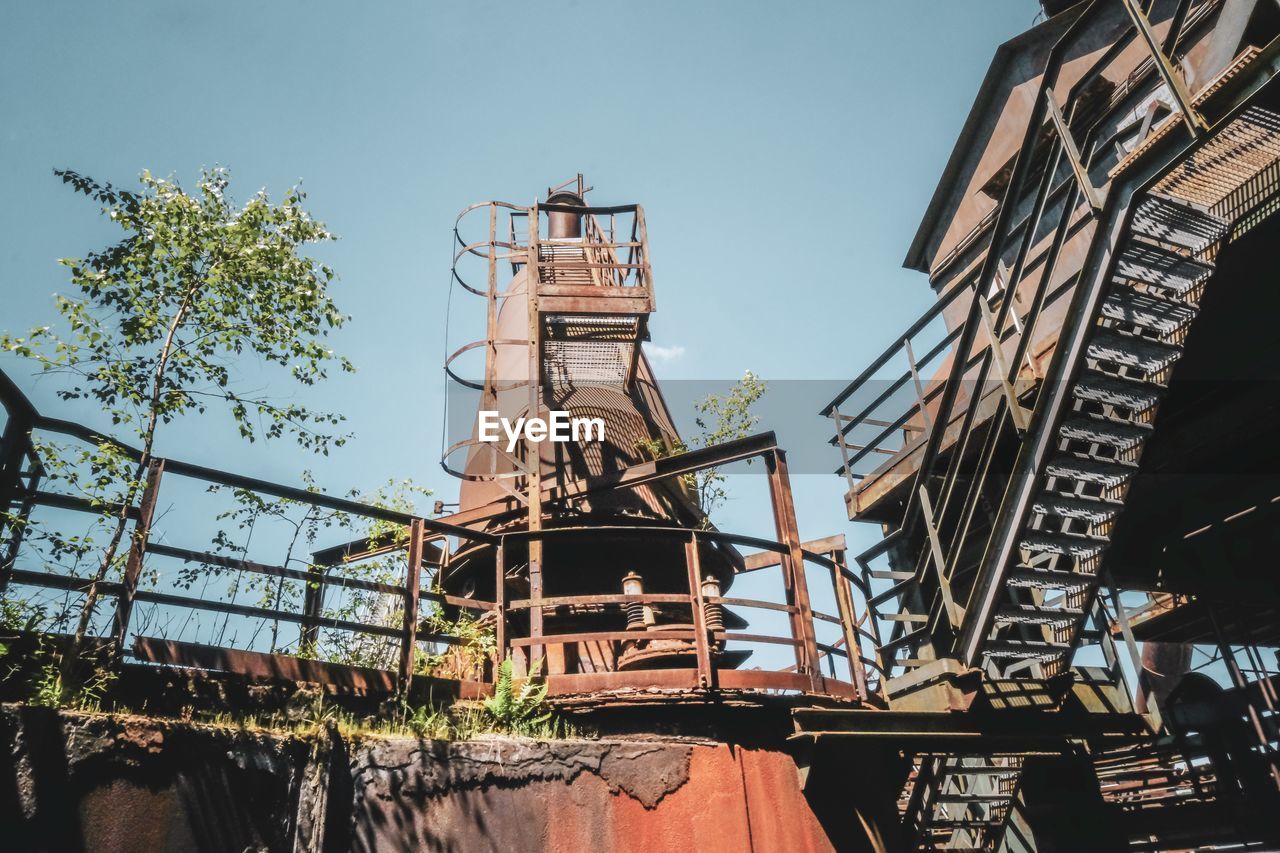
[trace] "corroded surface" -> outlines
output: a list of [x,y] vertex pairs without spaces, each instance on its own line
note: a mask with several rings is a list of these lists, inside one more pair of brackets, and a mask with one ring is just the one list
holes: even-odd
[[546,742],[498,737],[459,742],[377,737],[343,738],[333,728],[305,738],[127,717],[67,714],[5,706],[0,714],[4,761],[0,782],[0,823],[8,832],[3,849],[112,851],[261,850],[314,851],[584,851],[829,851],[833,848],[801,791],[796,765],[786,753],[707,741],[649,740],[586,740]]
[[371,740],[358,751],[352,770],[357,794],[385,799],[397,796],[420,798],[476,787],[555,780],[571,784],[584,772],[596,775],[614,792],[623,792],[652,809],[665,796],[688,782],[691,746],[675,744],[645,744],[625,742],[569,741],[550,744],[523,739],[493,738],[470,742],[419,741],[408,739]]
[[4,849],[61,851],[242,850],[285,850],[292,839],[299,773],[307,758],[309,745],[297,739],[131,717],[61,714],[49,710],[5,706],[0,716],[0,742],[4,761],[0,771],[0,825],[6,829]]
[[833,849],[802,795],[794,761],[782,753],[707,743],[568,742],[546,743],[500,740],[450,744],[389,740],[363,749],[355,759],[351,848],[358,850],[553,850],[557,851],[776,850],[817,851]]

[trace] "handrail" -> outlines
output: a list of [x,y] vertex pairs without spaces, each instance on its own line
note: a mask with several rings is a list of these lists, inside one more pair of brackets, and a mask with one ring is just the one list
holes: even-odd
[[[829,571],[835,589],[839,616],[816,611],[798,602],[780,603],[766,600],[702,594],[696,550],[700,542],[748,546],[786,556],[795,552],[785,543],[753,536],[714,530],[695,530],[676,526],[619,525],[550,527],[538,530],[515,530],[499,534],[503,541],[499,553],[504,552],[509,542],[541,541],[568,538],[600,538],[624,539],[629,536],[662,537],[684,542],[690,574],[690,591],[676,593],[567,595],[498,601],[499,621],[504,627],[500,646],[518,648],[577,642],[656,639],[674,630],[688,632],[671,638],[691,639],[698,649],[699,671],[704,686],[715,685],[719,673],[706,644],[712,641],[782,644],[796,649],[798,665],[808,642],[820,653],[830,654],[831,645],[817,642],[812,638],[812,622],[819,621],[841,626],[845,638],[871,638],[861,627],[852,603],[842,600],[838,585],[846,580],[866,598],[866,583],[832,558],[800,548],[800,563],[817,565]],[[607,631],[594,630],[545,635],[530,623],[530,637],[512,637],[505,627],[506,613],[529,612],[551,607],[613,607],[625,612],[627,604],[668,603],[691,607],[693,626],[658,626],[649,630]],[[786,613],[791,622],[791,636],[746,633],[698,627],[705,607],[736,606]],[[846,656],[855,693],[864,699],[870,696],[866,674],[868,664],[878,673],[882,672],[877,661],[870,660],[860,652]],[[816,691],[820,678],[815,659],[810,673]],[[495,569],[503,578],[504,565],[500,558]]]
[[[880,369],[903,350],[904,342],[913,339],[941,314],[961,292],[970,291],[962,280],[941,296],[832,400],[818,414],[829,418]],[[1065,101],[1074,107],[1080,94],[1129,43],[1122,39],[1105,51],[1072,87]],[[845,446],[858,452],[849,460],[855,464],[871,452],[880,452],[879,447],[897,428],[911,420],[921,409],[919,401],[913,401],[901,415],[890,419],[895,424],[864,444]],[[846,436],[911,378],[909,371],[896,378],[880,396],[857,415],[840,415],[837,430]],[[1175,19],[1184,22],[1179,32],[1167,34],[1166,45],[1170,44],[1205,21],[1222,0],[1210,0],[1188,16],[1184,1],[1175,12]],[[966,237],[960,239],[943,263],[949,263],[951,255],[972,245],[979,234],[986,231],[995,221],[997,212],[1007,206],[1007,198],[982,217]],[[953,328],[929,354],[916,360],[919,365],[927,364],[943,348],[954,340],[965,323]],[[1106,109],[1092,120],[1094,128],[1121,107],[1125,99],[1114,95]],[[1005,240],[1026,233],[1034,212],[1007,229]],[[1018,334],[1019,355],[1010,361],[1016,367],[1021,365],[1031,336],[1025,332]],[[1069,174],[1051,190],[1048,198],[1055,199],[1075,183]],[[1145,60],[1129,76],[1145,77],[1154,72],[1151,60]],[[991,347],[984,344],[968,358],[972,367]],[[935,385],[926,395],[926,401],[936,398],[940,389]],[[1028,135],[1034,134],[1040,126],[1033,122],[1028,125]],[[1009,340],[1008,329],[1001,329],[1002,341]],[[840,444],[838,436],[829,441],[834,445]],[[1074,24],[1087,17],[1088,9]],[[850,471],[854,480],[863,476]],[[1052,68],[1046,68],[1046,74],[1055,73]],[[1010,290],[1010,282],[1005,282],[1005,290]],[[1136,30],[1130,34],[1130,39],[1136,38]],[[1125,94],[1133,94],[1130,86]]]

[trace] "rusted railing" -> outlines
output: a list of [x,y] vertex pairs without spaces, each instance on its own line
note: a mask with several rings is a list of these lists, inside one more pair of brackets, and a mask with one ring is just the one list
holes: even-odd
[[[416,642],[459,644],[466,640],[445,634],[418,635],[420,602],[433,601],[475,611],[493,610],[493,603],[475,602],[420,588],[419,573],[429,541],[452,539],[475,542],[496,542],[490,534],[352,500],[270,482],[171,459],[152,458],[137,505],[124,510],[135,527],[121,577],[97,583],[98,595],[116,601],[110,636],[117,649],[124,651],[136,604],[148,604],[300,625],[304,645],[322,628],[379,636],[399,644],[399,667],[385,683],[404,685],[412,676]],[[238,489],[349,515],[403,526],[408,535],[378,549],[377,553],[406,552],[406,575],[400,584],[390,584],[329,573],[319,564],[306,571],[242,559],[203,550],[150,541],[151,527],[164,483],[182,476],[213,487]],[[40,416],[0,371],[0,399],[8,416],[4,437],[0,508],[14,514],[15,521],[4,525],[5,559],[0,568],[0,591],[13,583],[83,595],[93,583],[90,577],[17,567],[27,523],[36,507],[44,507],[99,516],[114,509],[84,497],[39,489],[43,471],[30,434],[34,431],[52,432],[97,445],[107,441],[132,460],[140,459],[140,451],[76,424]],[[306,586],[305,607],[297,611],[205,598],[139,587],[146,557],[171,558],[202,566],[295,581]],[[324,592],[330,588],[356,589],[392,596],[402,602],[403,618],[400,625],[356,621],[326,616],[323,612]],[[167,641],[134,635],[134,651],[155,661]],[[231,649],[242,657],[256,653]]]
[[[673,669],[548,675],[552,694],[649,687],[805,693],[864,700],[876,694],[884,680],[878,662],[868,652],[877,642],[859,605],[869,593],[862,579],[845,567],[842,538],[822,553],[805,549],[790,533],[780,541],[709,530],[643,526],[573,527],[493,534],[356,501],[166,458],[153,459],[136,505],[125,510],[134,532],[122,575],[109,577],[96,586],[101,597],[116,604],[107,637],[120,656],[147,663],[324,682],[367,690],[403,691],[414,678],[422,645],[461,646],[475,638],[446,630],[424,634],[424,627],[443,620],[425,620],[422,607],[429,602],[451,612],[466,611],[490,621],[497,639],[495,661],[553,645],[589,642],[625,643],[663,638],[687,639],[695,648],[695,665]],[[266,563],[154,538],[151,530],[164,497],[195,485],[244,491],[352,517],[379,520],[400,533],[315,551],[303,568]],[[503,556],[510,544],[570,537],[594,537],[622,541],[637,537],[662,538],[684,543],[688,586],[675,593],[508,599]],[[54,433],[97,445],[110,442],[135,461],[139,451],[77,424],[42,417],[0,371],[0,399],[8,415],[0,457],[1,506],[25,520],[38,506],[102,516],[110,508],[70,494],[42,490],[40,462],[32,437],[33,430]],[[134,611],[141,605],[256,623],[285,623],[298,627],[295,654],[148,635]],[[163,560],[180,561],[208,572],[227,571],[302,584],[301,607],[291,600],[272,607],[183,593],[174,585],[149,587],[143,578]],[[628,605],[660,602],[688,609],[688,624],[645,631],[625,630],[548,635],[516,630],[520,614],[563,606],[594,606],[616,614],[622,627]],[[700,548],[742,547],[756,551],[746,556],[746,573],[777,566],[782,569],[777,597],[750,598],[721,595],[704,583]],[[493,601],[450,595],[424,583],[423,570],[438,577],[459,542],[494,548],[498,591]],[[0,590],[16,584],[78,596],[87,592],[92,578],[66,571],[20,567],[24,523],[5,525],[5,562],[0,567]],[[321,659],[320,630],[372,636],[394,665],[368,666]],[[384,595],[394,617],[373,620],[337,617],[326,609],[326,596],[346,589]],[[795,664],[767,671],[720,665],[721,652],[756,643],[793,649]],[[788,629],[772,634],[726,630],[718,616],[726,607],[785,613]],[[395,583],[355,576],[347,570],[366,558],[405,555]],[[817,570],[830,586],[836,613],[818,612],[809,602],[806,575]],[[480,695],[490,689],[492,662],[454,686],[464,695]],[[839,628],[835,642],[818,641],[818,624]]]
[[[860,623],[852,590],[865,595],[863,582],[843,565],[843,551],[828,556],[801,549],[800,566],[793,566],[790,546],[781,542],[719,531],[669,527],[611,526],[554,528],[500,534],[499,556],[506,552],[508,543],[570,538],[602,539],[614,544],[634,538],[660,538],[683,543],[688,582],[686,591],[672,593],[575,595],[498,601],[499,648],[518,655],[545,646],[590,643],[626,644],[652,640],[684,640],[693,644],[696,667],[550,675],[551,693],[570,693],[627,688],[665,687],[669,688],[795,691],[865,699],[876,692],[882,680],[877,662],[863,652],[875,639]],[[556,634],[528,632],[516,637],[507,627],[509,616],[536,608],[587,607],[613,612],[622,622],[630,605],[672,604],[687,609],[689,622],[638,630],[578,631]],[[756,599],[708,594],[699,549],[711,544],[757,548],[747,572],[778,566],[783,570],[778,598]],[[794,653],[796,664],[771,670],[723,668],[715,661],[722,652],[733,651],[735,644],[765,644],[789,647]],[[789,630],[784,634],[747,633],[725,630],[717,613],[726,607],[762,610],[787,614]],[[822,568],[831,586],[837,614],[814,610],[803,597],[796,598],[797,573]],[[833,643],[818,642],[814,630],[816,621],[840,627],[840,637]],[[496,582],[502,590],[506,567],[501,555],[495,564]],[[821,659],[828,661],[828,675],[821,674]],[[841,658],[843,673],[836,672],[835,658]]]

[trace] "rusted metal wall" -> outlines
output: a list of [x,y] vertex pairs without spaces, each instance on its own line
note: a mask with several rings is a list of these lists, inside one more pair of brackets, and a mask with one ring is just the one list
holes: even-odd
[[551,744],[505,741],[418,745],[410,740],[384,741],[353,757],[352,850],[743,851],[822,851],[834,849],[803,798],[794,761],[783,753],[718,745],[586,741]]
[[5,705],[0,711],[0,822],[5,850],[164,851],[261,850],[320,851],[799,851],[835,850],[806,800],[794,760],[783,752],[708,742],[591,740],[544,742],[498,738],[461,742],[424,741],[412,738],[342,738],[331,730],[306,738],[189,725],[137,717],[85,716]]

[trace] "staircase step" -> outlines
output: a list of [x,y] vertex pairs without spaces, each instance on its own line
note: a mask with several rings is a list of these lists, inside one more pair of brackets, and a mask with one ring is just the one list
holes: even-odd
[[1009,604],[1001,607],[996,614],[996,623],[1004,624],[1066,625],[1074,622],[1084,616],[1083,611],[1077,608],[1054,608],[1025,604]]
[[992,775],[1015,776],[1021,772],[1021,767],[1004,766],[989,764],[981,765],[947,765],[941,768],[940,773],[946,776],[988,776]]
[[1035,641],[1001,640],[997,641],[988,641],[983,650],[984,657],[992,659],[1049,660],[1060,658],[1070,650],[1070,644]]
[[1081,417],[1068,420],[1059,428],[1059,435],[1064,438],[1110,446],[1123,451],[1133,448],[1145,440],[1150,432],[1151,427],[1124,423],[1100,418]]
[[1025,566],[1012,568],[1005,576],[1005,582],[1008,587],[1043,589],[1059,589],[1064,590],[1077,589],[1092,585],[1097,580],[1094,576],[1070,571],[1042,569]]
[[1013,799],[1011,794],[982,793],[945,793],[939,795],[934,801],[935,803],[978,804],[989,804],[993,805],[1007,803]]
[[1095,524],[1107,521],[1115,517],[1123,506],[1120,502],[1074,496],[1060,495],[1049,492],[1042,492],[1033,503],[1033,512],[1043,515],[1055,515],[1065,518],[1083,519]]
[[1033,551],[1062,554],[1080,558],[1088,558],[1096,555],[1106,548],[1109,542],[1103,538],[1032,530],[1024,532],[1019,543],[1022,549]]
[[1198,251],[1225,235],[1228,225],[1227,221],[1197,210],[1177,200],[1154,194],[1148,194],[1139,205],[1131,224],[1132,230],[1150,238],[1181,246],[1190,251]]
[[1046,472],[1049,476],[1074,479],[1082,482],[1100,484],[1109,488],[1119,485],[1132,475],[1137,466],[1076,456],[1063,456],[1050,461],[1046,466]]
[[1129,240],[1117,261],[1115,275],[1121,279],[1140,282],[1181,295],[1207,279],[1213,273],[1213,266],[1209,264],[1150,243],[1138,240]]
[[1101,307],[1103,316],[1112,320],[1131,324],[1166,335],[1176,331],[1194,319],[1197,311],[1191,305],[1168,300],[1127,287],[1120,286],[1113,289]]
[[1173,363],[1181,355],[1181,349],[1175,346],[1106,330],[1098,330],[1088,345],[1088,354],[1090,358],[1098,359],[1122,366],[1139,368],[1149,373],[1163,369]]
[[1159,401],[1161,390],[1159,386],[1134,380],[1108,376],[1097,372],[1087,371],[1078,380],[1074,389],[1075,396],[1079,399],[1125,407],[1135,412],[1143,412]]

